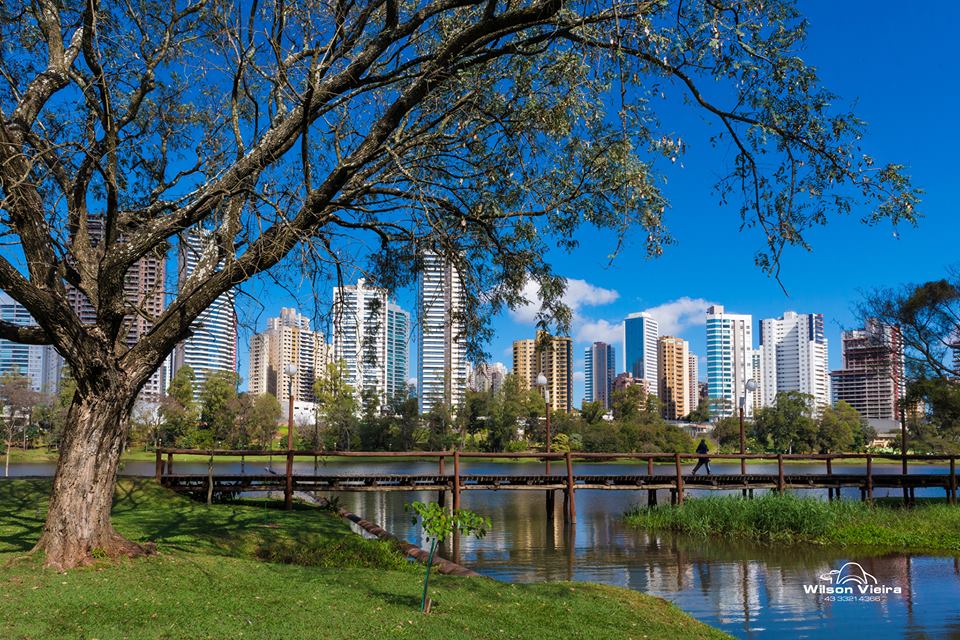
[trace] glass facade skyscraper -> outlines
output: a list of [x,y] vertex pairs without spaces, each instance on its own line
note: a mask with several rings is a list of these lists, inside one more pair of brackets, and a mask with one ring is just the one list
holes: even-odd
[[616,374],[615,365],[615,351],[614,346],[601,342],[596,342],[585,349],[585,383],[584,402],[601,402],[606,409],[610,409],[614,378]]
[[[194,373],[194,398],[199,398],[200,391],[211,374],[218,371],[237,372],[237,346],[238,332],[234,291],[230,290],[217,298],[191,325],[191,335],[174,348],[172,374],[185,366],[190,366]],[[184,286],[203,260],[205,251],[215,251],[211,243],[205,240],[207,233],[193,233],[186,235],[181,241],[178,254],[178,277],[180,289]]]
[[624,346],[626,371],[630,373],[634,379],[646,381],[649,393],[657,395],[659,386],[658,357],[659,326],[657,320],[646,313],[634,313],[627,316],[624,323]]
[[760,387],[745,398],[746,382],[753,377],[759,385],[760,368],[762,361],[753,348],[752,337],[752,315],[726,313],[723,306],[715,305],[707,309],[706,325],[707,341],[707,367],[708,389],[712,415],[716,419],[735,415],[742,399],[745,399],[744,414],[751,417],[755,408],[760,406]]
[[[0,339],[0,375],[14,372],[29,379],[31,389],[38,392],[49,393],[56,393],[59,387],[60,372],[63,365],[62,359],[53,347],[48,345],[28,345]],[[4,292],[0,292],[0,320],[20,326],[32,326],[37,324],[25,308]]]

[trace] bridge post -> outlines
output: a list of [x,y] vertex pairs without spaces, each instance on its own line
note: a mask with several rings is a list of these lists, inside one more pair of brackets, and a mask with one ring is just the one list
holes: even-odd
[[[826,468],[828,476],[832,476],[832,458],[828,457],[826,461]],[[828,485],[828,501],[832,501],[834,497],[834,489]],[[837,498],[839,498],[839,492],[837,492]]]
[[[445,461],[444,456],[440,456],[438,463],[438,470],[440,476],[445,476]],[[445,497],[446,489],[443,489],[438,492],[438,502],[441,507],[443,507],[445,502]]]
[[453,452],[454,464],[453,495],[453,507],[455,510],[460,509],[460,453],[458,449]]
[[173,472],[173,453],[167,453],[167,458],[166,473],[171,476]]
[[[657,505],[657,492],[654,488],[648,491],[648,506]],[[654,468],[653,462],[653,458],[649,457],[647,460],[647,472],[648,478],[652,479]]]
[[778,463],[778,492],[782,495],[784,491],[784,484],[785,486],[784,478],[783,455],[778,453],[777,457]]
[[158,447],[156,451],[155,474],[155,478],[157,483],[161,483],[162,477],[162,469],[163,465],[162,454]]
[[867,497],[872,503],[873,497],[873,481],[872,458],[871,454],[867,454],[866,458],[867,466],[867,485],[866,489],[867,493]]
[[684,500],[683,491],[683,480],[680,453],[676,453],[675,456],[676,478],[676,505],[682,505]]
[[950,461],[950,478],[949,501],[950,505],[955,505],[957,497],[956,457],[951,456]]
[[567,483],[567,491],[569,508],[568,515],[568,521],[572,524],[576,523],[575,489],[575,485],[572,467],[572,459],[571,452],[567,450],[566,455]]

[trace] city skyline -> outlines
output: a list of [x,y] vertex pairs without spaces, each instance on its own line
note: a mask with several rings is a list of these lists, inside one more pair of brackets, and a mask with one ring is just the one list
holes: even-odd
[[[920,227],[864,226],[859,220],[867,211],[855,210],[847,217],[838,217],[807,235],[813,250],[791,249],[783,254],[779,282],[762,272],[753,259],[763,239],[755,229],[739,230],[736,205],[721,206],[713,190],[717,158],[730,152],[724,144],[711,153],[710,136],[717,132],[678,106],[670,125],[691,132],[684,137],[690,151],[666,166],[658,165],[670,182],[663,191],[670,201],[665,220],[675,242],[657,259],[647,259],[638,237],[620,247],[608,233],[585,232],[578,248],[568,254],[554,249],[544,256],[558,274],[570,279],[574,304],[574,405],[583,397],[583,349],[594,341],[607,341],[628,313],[658,309],[678,328],[668,333],[689,340],[691,353],[700,357],[701,378],[705,371],[705,335],[702,324],[686,314],[686,309],[717,303],[751,312],[755,318],[775,318],[790,309],[824,314],[824,332],[829,344],[839,347],[841,331],[862,326],[853,309],[863,290],[936,279],[953,260],[955,233],[951,136],[941,136],[941,127],[960,107],[960,95],[944,91],[931,74],[916,74],[918,56],[914,54],[893,60],[882,60],[874,53],[886,44],[884,35],[894,30],[914,39],[929,29],[929,11],[908,13],[857,12],[857,20],[837,20],[834,7],[811,5],[804,8],[809,25],[804,58],[817,67],[825,85],[841,94],[844,107],[856,102],[858,114],[866,121],[873,154],[904,162],[916,183],[924,188]],[[330,299],[313,300],[313,284],[279,287],[263,280],[244,286],[238,302],[243,320],[238,341],[238,372],[246,373],[252,320],[291,306],[314,318],[316,327],[330,327],[316,320],[329,314]],[[518,312],[503,312],[493,319],[494,339],[487,347],[490,362],[509,362],[512,340],[533,328],[533,313],[523,309]],[[416,287],[394,293],[399,305],[409,310],[415,307]],[[14,246],[4,250],[14,264],[22,267],[22,255]],[[831,348],[829,369],[840,369],[840,348]],[[891,94],[887,88],[891,79],[905,82],[905,90]],[[348,282],[363,274],[357,271],[343,274]],[[903,126],[903,113],[912,113],[910,127]],[[411,358],[408,376],[414,378],[416,358]],[[175,271],[175,260],[167,260],[168,272]]]

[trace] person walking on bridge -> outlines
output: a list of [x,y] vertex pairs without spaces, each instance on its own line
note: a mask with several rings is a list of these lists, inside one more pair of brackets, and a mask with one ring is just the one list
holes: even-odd
[[[694,468],[691,475],[696,475],[701,467],[705,467],[707,475],[711,475],[709,464],[709,458],[701,457]],[[696,453],[702,456],[709,452],[709,448],[704,439],[702,439],[696,449]]]

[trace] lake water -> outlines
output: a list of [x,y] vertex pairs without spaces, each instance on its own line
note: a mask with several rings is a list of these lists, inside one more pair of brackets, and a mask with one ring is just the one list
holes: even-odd
[[[553,520],[546,518],[543,491],[464,491],[461,505],[491,518],[493,526],[483,540],[464,539],[459,542],[459,562],[483,574],[505,581],[578,580],[616,585],[664,597],[702,621],[742,638],[823,638],[868,637],[873,640],[889,638],[960,638],[960,558],[904,554],[874,555],[808,546],[776,547],[735,544],[722,539],[696,539],[641,532],[624,525],[622,515],[629,507],[646,501],[646,491],[577,491],[577,523],[572,526],[563,524],[560,494]],[[416,544],[424,545],[419,528],[412,524],[402,505],[413,500],[436,500],[435,492],[339,493],[342,506]],[[826,585],[822,577],[854,561],[892,591],[880,596],[830,596],[805,592],[804,586]],[[337,461],[319,465],[321,473],[359,474],[374,468],[380,473],[436,473],[436,463],[388,461],[374,463]],[[509,464],[465,461],[462,473],[539,473],[543,465],[530,463]],[[575,473],[609,474],[646,472],[644,464],[575,465]],[[12,465],[13,475],[43,475],[52,473],[52,465]],[[130,462],[123,469],[127,475],[153,475],[153,462]],[[206,473],[206,462],[190,463],[176,459],[175,470],[182,473]],[[786,473],[823,473],[819,465],[787,465]],[[715,473],[738,473],[738,463],[712,465]],[[750,464],[750,471],[776,474],[776,465]],[[834,473],[861,472],[864,466],[836,464]],[[218,472],[240,473],[239,463],[216,464]],[[244,464],[246,473],[262,473],[267,462]],[[875,473],[899,473],[898,465],[875,465]],[[918,466],[913,472],[946,473],[946,467]],[[297,463],[297,472],[312,473],[313,463]],[[283,474],[284,459],[278,456],[273,462],[273,469]],[[943,490],[917,491],[917,495],[942,496]],[[851,488],[844,499],[859,499],[859,491]],[[672,467],[664,464],[656,471],[670,474]],[[561,473],[562,465],[554,465],[553,473]]]

